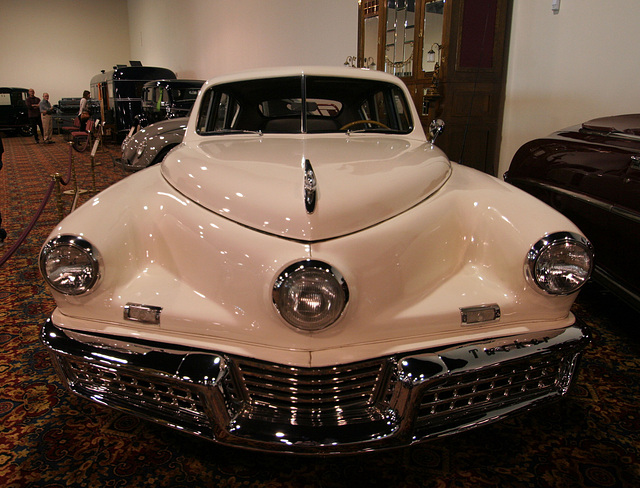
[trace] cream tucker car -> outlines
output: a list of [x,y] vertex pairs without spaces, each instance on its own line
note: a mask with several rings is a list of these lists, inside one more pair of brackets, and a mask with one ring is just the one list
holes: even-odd
[[589,335],[569,309],[592,269],[592,247],[570,221],[527,194],[495,178],[454,163],[427,139],[403,81],[384,73],[346,68],[295,68],[220,77],[204,84],[192,112],[183,142],[159,164],[122,180],[83,205],[56,227],[42,248],[39,265],[58,305],[40,335],[65,383],[72,392],[104,405],[231,446],[298,453],[343,453],[409,445],[427,438],[466,430],[565,395]]

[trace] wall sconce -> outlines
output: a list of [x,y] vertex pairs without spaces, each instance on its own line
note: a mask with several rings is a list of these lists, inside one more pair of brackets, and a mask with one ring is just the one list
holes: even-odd
[[348,56],[345,61],[344,64],[345,66],[354,68],[356,67],[357,59],[355,56]]
[[430,63],[436,62],[436,54],[434,50],[434,45],[438,50],[438,60],[439,62],[442,47],[443,46],[437,43],[433,43],[430,49],[427,53],[427,56],[426,61]]
[[[357,68],[357,56],[348,56],[344,62],[344,66],[355,68]],[[375,63],[372,57],[368,57],[363,60],[363,68],[368,69],[375,69]]]

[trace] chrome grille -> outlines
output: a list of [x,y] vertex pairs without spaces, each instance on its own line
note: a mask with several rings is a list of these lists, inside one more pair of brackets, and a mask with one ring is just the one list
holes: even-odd
[[162,413],[166,420],[176,422],[179,418],[182,424],[186,423],[196,430],[201,430],[203,425],[209,424],[204,396],[200,393],[201,387],[158,375],[148,374],[138,370],[129,372],[124,369],[116,369],[77,359],[58,356],[62,368],[66,371],[70,388],[78,393],[111,406],[119,405],[138,412],[153,411],[155,415]]
[[286,420],[296,425],[318,426],[323,425],[339,425],[383,419],[381,407],[386,402],[390,379],[389,366],[386,361],[380,360],[323,368],[302,368],[285,366],[248,360],[244,358],[233,358],[234,371],[239,387],[235,395],[241,395],[248,406],[245,413],[249,418],[273,421]]
[[488,412],[519,402],[527,401],[553,393],[558,393],[561,388],[565,361],[560,357],[547,356],[542,358],[532,358],[527,356],[526,360],[501,364],[480,370],[455,374],[429,384],[424,393],[419,409],[417,422],[419,426],[443,421],[443,417],[458,418],[476,411]]
[[582,350],[590,340],[588,330],[581,323],[567,328],[463,344],[444,349],[423,351],[326,368],[303,368],[280,365],[208,351],[172,348],[166,345],[63,330],[48,320],[42,329],[41,340],[48,347],[56,369],[71,390],[88,399],[193,434],[227,444],[271,451],[310,453],[358,452],[407,445],[432,437],[480,426],[561,396],[567,392]]

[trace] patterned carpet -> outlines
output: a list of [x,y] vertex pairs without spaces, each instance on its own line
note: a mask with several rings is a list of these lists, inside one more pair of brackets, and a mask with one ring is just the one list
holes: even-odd
[[[229,487],[303,488],[378,487],[640,487],[640,317],[594,284],[585,288],[573,310],[591,325],[594,338],[584,357],[576,389],[561,403],[450,438],[439,439],[410,448],[372,454],[322,458],[263,454],[220,447],[74,397],[60,386],[45,350],[38,340],[38,329],[55,306],[37,270],[37,252],[57,220],[56,204],[52,200],[26,241],[0,271],[0,487]],[[55,172],[66,173],[70,149],[57,135],[53,145],[35,145],[32,138],[5,137],[4,169],[0,173],[0,207],[9,236],[1,256],[30,220]],[[119,155],[118,146],[108,146],[97,154],[96,186],[99,190],[127,175],[112,162]],[[92,188],[88,153],[74,153],[79,188]],[[68,212],[72,197],[63,197]]]

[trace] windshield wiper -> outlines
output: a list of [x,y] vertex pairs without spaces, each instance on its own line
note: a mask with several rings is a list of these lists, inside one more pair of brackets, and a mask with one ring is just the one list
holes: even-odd
[[374,127],[372,128],[366,128],[353,130],[349,129],[346,132],[347,135],[351,134],[362,133],[401,133],[403,132],[397,129],[389,128]]

